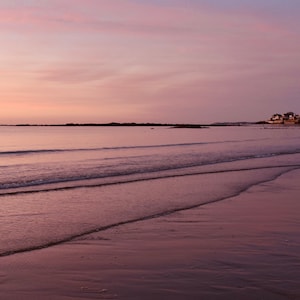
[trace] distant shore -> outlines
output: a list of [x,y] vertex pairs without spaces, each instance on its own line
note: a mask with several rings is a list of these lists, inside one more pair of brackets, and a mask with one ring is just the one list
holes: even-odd
[[74,123],[52,124],[33,124],[29,123],[13,124],[0,124],[0,126],[15,127],[154,127],[152,128],[159,127],[165,127],[176,128],[180,129],[181,128],[200,129],[212,127],[224,127],[245,126],[264,125],[268,125],[272,127],[278,127],[282,126],[287,127],[294,126],[299,127],[300,123],[278,124],[276,123],[272,124],[265,121],[258,121],[256,122],[216,122],[207,124],[183,123],[151,123],[153,122],[143,123],[128,122],[122,123],[118,122],[102,123]]
[[115,122],[111,122],[109,123],[75,123],[53,124],[32,124],[28,123],[16,124],[1,124],[0,126],[7,126],[30,127],[36,127],[40,126],[51,127],[78,127],[82,126],[107,127],[142,127],[140,126],[149,127],[161,127],[184,128],[204,128],[216,126],[245,126],[259,124],[255,122],[219,122],[207,124],[182,123],[143,123],[127,122],[123,123]]

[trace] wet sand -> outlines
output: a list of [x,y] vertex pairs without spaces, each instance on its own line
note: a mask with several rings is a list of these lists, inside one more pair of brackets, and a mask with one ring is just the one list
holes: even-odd
[[300,299],[300,188],[299,183],[300,171],[296,170],[284,175],[273,181],[256,186],[236,197],[169,215],[125,225],[86,236],[78,240],[49,248],[0,258],[0,300],[25,299],[204,299],[268,299],[272,300],[289,299]]

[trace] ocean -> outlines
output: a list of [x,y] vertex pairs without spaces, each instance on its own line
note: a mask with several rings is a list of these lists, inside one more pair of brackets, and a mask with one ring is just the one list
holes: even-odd
[[270,181],[287,172],[300,168],[300,126],[291,126],[250,125],[244,126],[213,127],[200,129],[157,127],[114,127],[28,126],[1,126],[0,165],[0,257],[48,247],[83,237],[88,234],[124,224],[157,217],[174,212],[217,202],[242,193],[254,185]]

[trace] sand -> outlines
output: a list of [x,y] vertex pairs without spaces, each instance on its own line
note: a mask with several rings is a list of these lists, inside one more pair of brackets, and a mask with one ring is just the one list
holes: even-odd
[[272,300],[289,299],[300,299],[300,188],[299,183],[300,171],[296,170],[284,175],[271,182],[258,185],[238,196],[215,203],[157,218],[125,225],[87,236],[78,240],[45,249],[0,258],[0,300],[25,299],[207,299],[268,299]]

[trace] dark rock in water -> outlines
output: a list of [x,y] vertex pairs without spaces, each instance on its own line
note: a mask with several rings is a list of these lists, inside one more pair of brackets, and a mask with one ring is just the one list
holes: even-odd
[[180,125],[176,125],[171,128],[208,128],[208,127],[196,124],[178,124]]

